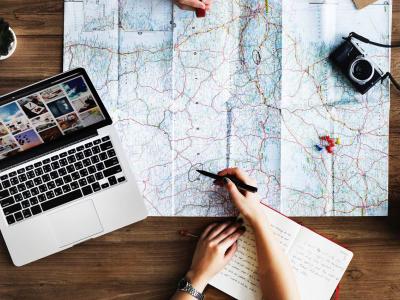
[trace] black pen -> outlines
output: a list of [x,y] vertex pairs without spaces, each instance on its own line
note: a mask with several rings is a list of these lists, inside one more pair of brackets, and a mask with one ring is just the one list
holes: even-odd
[[255,193],[258,191],[257,187],[254,187],[246,184],[236,178],[236,177],[228,175],[226,176],[220,176],[216,174],[211,173],[206,171],[200,170],[196,170],[196,171],[205,176],[218,180],[222,181],[225,177],[230,179],[237,187],[239,189],[240,189],[254,193]]

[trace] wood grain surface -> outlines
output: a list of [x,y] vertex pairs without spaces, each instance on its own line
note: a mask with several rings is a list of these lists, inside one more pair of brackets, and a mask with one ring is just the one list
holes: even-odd
[[[178,281],[188,268],[196,241],[191,238],[182,237],[177,233],[181,229],[186,229],[194,233],[200,233],[207,224],[218,219],[214,218],[171,218],[151,217],[146,220],[74,247],[21,268],[17,268],[13,266],[3,240],[0,237],[0,299],[147,299],[167,299],[174,291]],[[357,218],[353,217],[336,218],[295,218],[300,222],[348,247],[356,254],[340,285],[340,299],[400,299],[400,207],[398,199],[400,195],[400,94],[392,89],[390,124],[390,185],[389,189],[390,209],[390,217]],[[13,90],[62,71],[63,21],[63,0],[0,0],[0,16],[10,22],[18,37],[18,47],[15,54],[8,60],[0,62],[0,95]],[[394,0],[393,13],[393,42],[400,42],[400,0]],[[400,49],[392,51],[392,73],[400,79]],[[216,289],[209,287],[206,292],[206,299],[231,299]]]

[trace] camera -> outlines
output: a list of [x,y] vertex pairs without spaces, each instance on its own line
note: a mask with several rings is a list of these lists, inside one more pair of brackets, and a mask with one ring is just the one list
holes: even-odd
[[366,56],[365,52],[354,40],[351,35],[349,37],[345,38],[343,43],[338,46],[329,56],[330,61],[340,69],[343,74],[347,77],[352,85],[359,93],[364,94],[380,81],[385,79],[384,73]]

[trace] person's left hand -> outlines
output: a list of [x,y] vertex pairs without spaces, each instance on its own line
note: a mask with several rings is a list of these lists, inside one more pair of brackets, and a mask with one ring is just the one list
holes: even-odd
[[194,10],[197,8],[203,9],[207,11],[211,8],[212,2],[212,0],[174,0],[174,3],[180,8],[184,10]]
[[198,291],[202,292],[210,280],[220,271],[221,271],[233,256],[237,249],[237,241],[241,235],[245,232],[245,227],[242,226],[243,220],[233,222],[225,222],[221,224],[217,223],[212,224],[207,227],[199,239],[194,255],[190,269],[186,276],[186,277]]

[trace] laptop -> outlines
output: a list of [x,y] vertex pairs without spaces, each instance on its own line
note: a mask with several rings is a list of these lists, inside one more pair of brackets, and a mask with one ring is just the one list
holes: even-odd
[[146,208],[110,117],[84,69],[79,68],[53,77],[0,97],[0,228],[13,262],[18,267],[63,250],[86,240],[91,239],[146,218],[147,214]]

